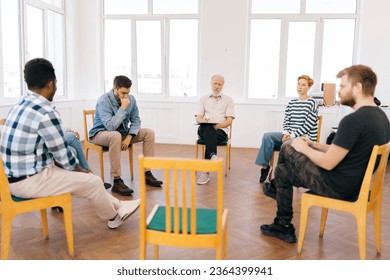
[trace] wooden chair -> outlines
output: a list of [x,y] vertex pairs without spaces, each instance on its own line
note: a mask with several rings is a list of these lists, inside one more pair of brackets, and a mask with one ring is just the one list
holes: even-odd
[[[332,209],[352,214],[356,219],[357,225],[359,254],[361,259],[366,259],[366,240],[367,214],[373,211],[373,217],[374,233],[377,253],[380,254],[381,250],[381,215],[382,191],[390,147],[390,143],[379,146],[374,146],[371,155],[365,174],[358,197],[353,201],[348,201],[325,197],[310,193],[303,193],[301,201],[301,210],[299,234],[297,252],[301,255],[307,225],[309,208],[313,206],[317,206],[322,208],[320,227],[320,232],[319,236],[322,238],[324,233],[328,210]],[[380,157],[379,164],[374,175],[375,166],[379,155]]]
[[[140,216],[140,259],[146,259],[147,243],[154,244],[154,258],[159,259],[159,246],[169,246],[199,248],[216,248],[216,259],[226,259],[227,227],[227,209],[223,209],[223,163],[222,159],[215,161],[196,159],[162,158],[148,157],[140,155],[139,158],[140,190],[141,195]],[[155,205],[147,219],[147,204],[145,178],[145,169],[159,169],[163,170],[165,176],[164,181],[165,205]],[[209,172],[216,172],[217,178],[217,187],[216,185],[217,197],[215,207],[207,208],[197,207],[196,191],[197,193],[196,176],[196,171]]]
[[[2,160],[0,160],[0,203],[1,225],[1,259],[8,259],[11,239],[12,223],[14,217],[19,214],[30,212],[36,210],[40,210],[43,233],[45,238],[48,239],[49,235],[48,228],[48,223],[46,209],[53,207],[58,206],[63,208],[63,213],[65,230],[68,248],[68,250],[70,257],[74,257],[73,229],[72,222],[72,202],[70,193],[55,196],[30,199],[23,199],[11,195],[9,188],[8,180],[4,171],[4,168]],[[0,120],[0,125],[4,125],[4,119]]]
[[[217,146],[225,146],[226,148],[225,167],[225,176],[227,176],[227,173],[229,169],[230,171],[231,161],[231,148],[232,128],[232,123],[229,127],[229,132],[227,140],[217,143]],[[198,158],[199,148],[200,145],[202,148],[201,152],[204,159],[205,155],[205,140],[201,138],[198,138],[195,143],[195,148],[196,146],[195,153],[195,158]]]
[[[277,160],[280,149],[279,147],[279,149],[275,149],[272,154],[271,160],[270,160],[269,164],[271,167],[269,172],[268,179],[271,181],[274,168],[274,164],[275,160]],[[323,117],[322,115],[318,115],[318,120],[317,135],[316,142],[318,143],[320,142],[321,130]]]
[[[88,133],[89,132],[88,125],[89,123],[93,123],[95,116],[95,114],[96,110],[83,110],[84,120],[84,146],[86,158],[88,161],[88,153],[90,149],[95,151],[98,152],[99,156],[100,170],[101,177],[104,183],[104,173],[103,154],[104,152],[108,152],[108,147],[101,146],[93,143],[89,140]],[[129,158],[129,164],[131,180],[135,179],[134,178],[133,169],[133,150],[132,145],[128,148]]]

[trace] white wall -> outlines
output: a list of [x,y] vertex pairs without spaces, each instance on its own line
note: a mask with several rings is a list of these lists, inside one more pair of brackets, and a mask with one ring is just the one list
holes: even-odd
[[361,34],[359,42],[358,57],[358,63],[366,64],[372,67],[378,77],[378,83],[376,91],[376,96],[385,104],[390,104],[390,51],[390,1],[384,0],[363,0],[361,10],[362,8]]
[[[244,98],[246,85],[245,76],[246,67],[247,15],[249,0],[201,0],[200,43],[199,88],[202,95],[210,90],[210,76],[215,73],[222,73],[226,79],[224,92],[236,100],[236,118],[233,129],[233,147],[259,147],[262,133],[281,129],[281,125],[285,104],[254,104]],[[56,101],[65,125],[69,125],[82,132],[83,128],[81,109],[86,108],[93,108],[98,97],[103,93],[101,32],[102,22],[100,14],[102,8],[99,0],[67,0],[66,8],[68,17],[67,28],[68,94],[76,100]],[[362,28],[358,40],[359,44],[356,62],[371,65],[378,75],[379,81],[376,94],[382,102],[390,105],[390,95],[386,93],[390,88],[390,16],[390,1],[380,0],[363,0],[361,9],[362,17]],[[183,102],[178,99],[162,101],[143,100],[137,96],[143,126],[153,128],[156,133],[157,143],[193,144],[196,136],[196,128],[194,118],[197,108],[197,101],[193,99]],[[332,125],[338,117],[336,107],[320,109],[324,117],[324,124],[321,138],[324,142]],[[3,116],[10,108],[0,104],[0,112]]]

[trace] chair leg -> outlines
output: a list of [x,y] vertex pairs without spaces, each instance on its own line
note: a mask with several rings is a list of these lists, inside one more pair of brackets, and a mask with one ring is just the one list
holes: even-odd
[[133,159],[133,148],[131,147],[127,150],[129,150],[129,156],[130,172],[130,177],[132,181],[134,179],[133,166],[134,166]]
[[45,239],[47,239],[49,238],[48,223],[46,209],[41,209],[40,211],[42,227],[43,232]]
[[359,253],[361,261],[366,259],[366,220],[367,216],[365,212],[364,215],[355,216],[357,223],[358,239]]
[[226,146],[226,153],[225,168],[225,177],[227,177],[228,169],[230,169],[229,167],[230,165],[230,160],[229,162],[230,155],[229,148],[230,147]]
[[12,223],[13,217],[9,216],[8,214],[6,218],[3,212],[2,216],[1,235],[1,259],[3,260],[7,260],[9,255],[9,251],[10,247],[11,237]]
[[326,224],[327,217],[328,211],[330,209],[326,208],[322,208],[321,216],[320,227],[320,231],[319,235],[322,239],[323,236]]
[[299,233],[297,249],[297,253],[300,255],[302,251],[305,235],[308,221],[308,217],[309,207],[304,201],[304,197],[303,196],[302,201],[301,209],[300,220]]
[[226,260],[227,258],[227,224],[226,226],[223,237],[223,259]]
[[198,156],[198,145],[196,141],[195,146],[195,157],[197,160]]
[[104,181],[104,172],[103,153],[99,153],[99,157],[100,169],[101,176],[103,183]]
[[374,235],[376,246],[377,255],[381,253],[381,208],[379,203],[378,202],[375,206],[375,207],[373,210],[373,219],[374,231]]
[[146,260],[146,244],[143,242],[141,242],[140,245],[140,257],[139,255],[140,260]]
[[155,243],[154,248],[154,259],[157,260],[159,259],[159,245],[156,245]]
[[74,256],[74,246],[73,233],[72,214],[71,198],[69,196],[69,201],[66,206],[64,204],[64,213],[63,211],[64,219],[64,224],[67,242],[68,247],[68,251],[71,258],[75,257]]

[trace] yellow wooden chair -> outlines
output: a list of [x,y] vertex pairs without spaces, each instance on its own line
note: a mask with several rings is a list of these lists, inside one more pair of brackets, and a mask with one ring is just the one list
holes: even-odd
[[[358,197],[355,201],[348,201],[325,197],[310,193],[303,193],[301,201],[301,210],[299,234],[297,252],[301,255],[307,225],[309,208],[313,206],[317,206],[322,208],[320,227],[320,232],[319,236],[322,238],[324,233],[328,210],[332,209],[352,214],[356,218],[357,226],[359,253],[361,259],[366,259],[366,243],[367,213],[373,212],[374,233],[377,253],[380,254],[381,250],[381,216],[382,190],[390,148],[390,144],[385,144],[381,146],[374,146],[371,155],[365,174]],[[380,156],[379,164],[374,174],[374,171],[378,156]]]
[[[30,199],[23,199],[11,195],[9,188],[8,180],[4,171],[4,168],[2,160],[0,160],[0,203],[1,225],[1,259],[8,259],[11,237],[12,223],[13,219],[16,215],[33,211],[40,210],[44,238],[49,239],[47,214],[45,209],[58,206],[63,208],[64,224],[69,254],[72,258],[74,255],[73,231],[72,220],[72,202],[70,193],[55,196]],[[0,125],[4,125],[4,120],[0,120]]]
[[[84,120],[84,146],[86,158],[88,161],[88,153],[90,149],[95,151],[98,152],[99,156],[100,170],[101,177],[104,183],[104,173],[103,154],[104,152],[108,152],[108,147],[101,146],[93,143],[89,140],[88,133],[89,132],[88,125],[90,123],[94,124],[93,123],[95,116],[95,114],[96,110],[83,110]],[[133,150],[132,145],[128,148],[129,158],[129,163],[131,180],[135,179],[134,178],[133,169]]]
[[[269,164],[271,167],[268,175],[268,179],[270,180],[272,179],[272,175],[274,168],[274,164],[275,160],[277,160],[279,154],[280,148],[279,149],[275,149],[272,154],[271,160],[270,160]],[[320,142],[321,132],[322,123],[323,117],[322,115],[318,115],[318,122],[317,135],[316,142],[318,143]]]
[[[227,209],[223,209],[223,163],[222,159],[215,161],[196,159],[160,158],[145,157],[140,154],[139,159],[140,189],[141,196],[140,215],[140,259],[146,259],[147,243],[154,244],[154,258],[159,259],[159,245],[168,246],[198,248],[216,248],[216,259],[226,259],[227,231]],[[217,201],[215,207],[207,208],[203,208],[197,207],[196,192],[197,192],[196,177],[196,171],[207,172],[216,172],[217,176]],[[145,178],[145,169],[162,169],[164,173],[164,181],[165,205],[155,205],[147,219],[147,204]]]
[[[227,176],[227,173],[231,166],[231,148],[232,128],[232,123],[229,127],[229,132],[227,140],[217,143],[217,146],[225,146],[226,148],[225,167],[225,176]],[[199,148],[200,145],[201,147],[201,154],[203,159],[205,156],[205,143],[204,139],[200,138],[198,138],[195,143],[195,148],[196,146],[195,153],[195,158],[198,158]]]

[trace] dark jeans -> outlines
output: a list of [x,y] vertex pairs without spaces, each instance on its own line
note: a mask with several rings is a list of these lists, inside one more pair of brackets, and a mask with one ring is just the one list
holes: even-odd
[[280,152],[277,166],[275,170],[275,176],[274,183],[276,188],[277,208],[277,213],[276,222],[283,225],[287,225],[290,224],[293,217],[292,201],[293,197],[293,186],[306,188],[311,190],[318,195],[335,198],[341,198],[341,196],[330,188],[329,188],[321,174],[320,168],[313,163],[304,155],[296,151],[291,145],[291,140],[283,144]]
[[205,159],[209,159],[211,158],[211,154],[217,154],[217,143],[224,141],[227,139],[227,135],[224,130],[218,129],[214,129],[213,125],[207,124],[200,124],[198,130],[198,134],[200,138],[204,139],[206,148],[205,153]]

